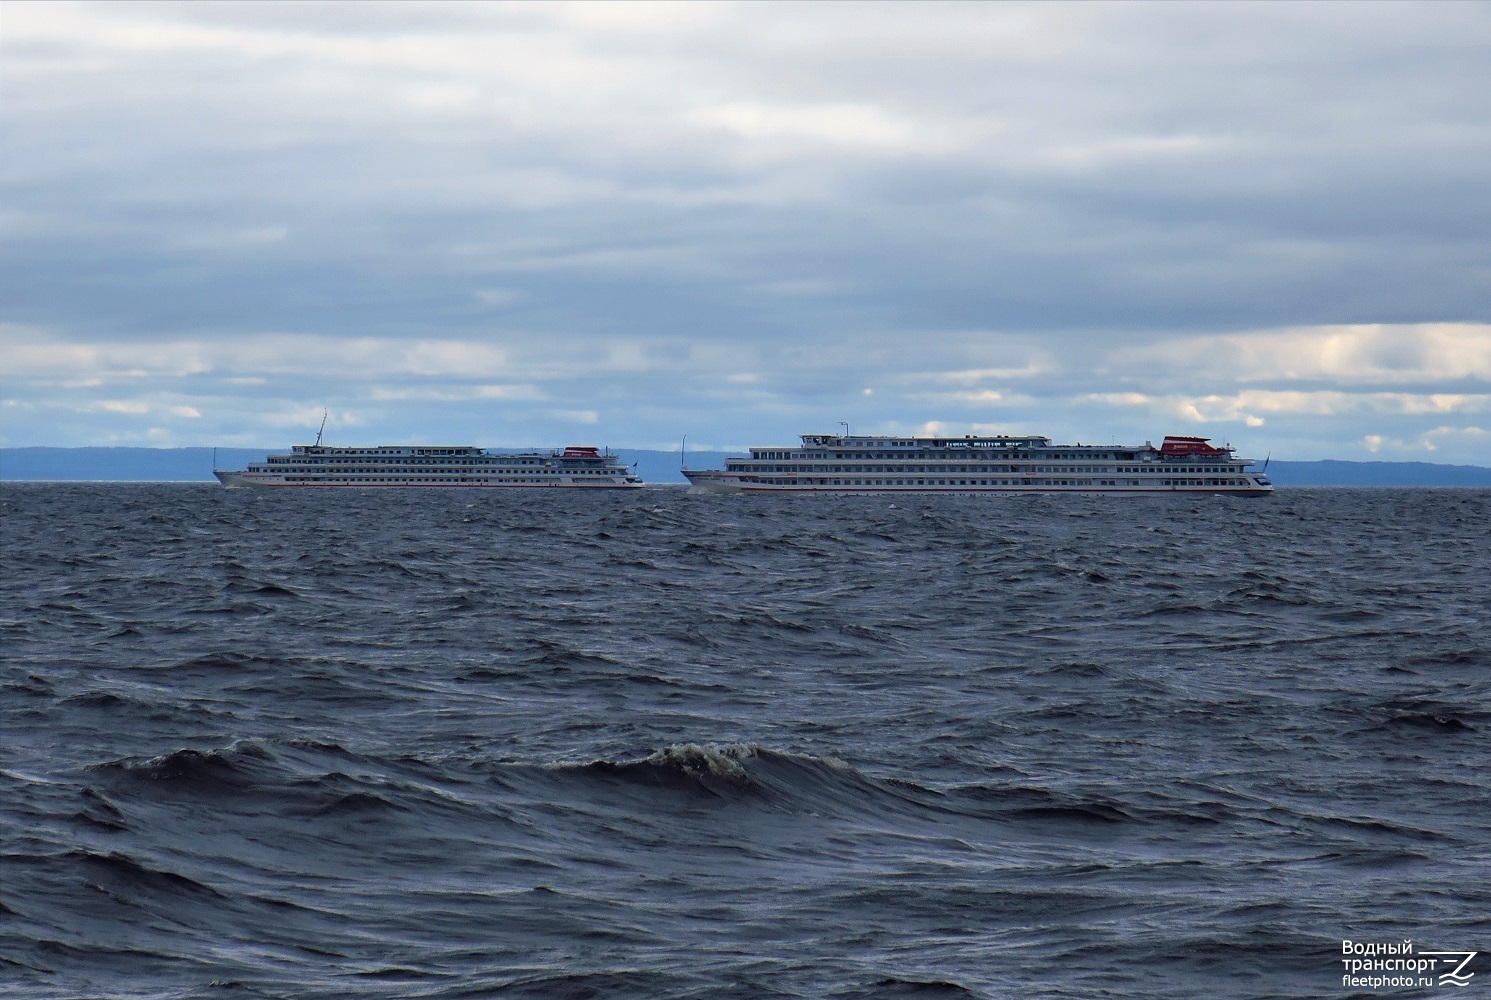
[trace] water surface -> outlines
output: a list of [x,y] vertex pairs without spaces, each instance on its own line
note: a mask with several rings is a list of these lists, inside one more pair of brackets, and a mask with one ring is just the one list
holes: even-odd
[[1287,490],[1265,499],[1197,497],[823,498],[476,492],[262,492],[179,485],[5,485],[3,503],[3,898],[5,976],[17,997],[1049,997],[1342,996],[1341,939],[1491,952],[1491,490]]

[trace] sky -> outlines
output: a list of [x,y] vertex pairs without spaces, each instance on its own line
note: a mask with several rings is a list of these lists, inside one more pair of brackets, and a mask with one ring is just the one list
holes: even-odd
[[735,449],[792,442],[802,433],[1045,434],[1061,442],[1132,443],[1189,433],[1230,443],[1251,458],[1491,462],[1491,3],[274,3],[7,2],[0,10],[0,445],[280,446],[311,441],[325,412],[329,444],[432,443],[521,446]]

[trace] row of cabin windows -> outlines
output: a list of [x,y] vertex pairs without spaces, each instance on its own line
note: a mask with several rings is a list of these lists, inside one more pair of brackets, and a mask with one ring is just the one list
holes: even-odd
[[[326,469],[336,475],[367,473],[386,473],[395,472],[386,465],[372,466],[338,466],[329,468],[321,463],[300,464],[282,463],[275,466],[273,471],[285,474],[315,472]],[[500,474],[514,466],[483,466],[478,467],[464,466],[438,470],[446,474]],[[603,475],[618,474],[620,470],[613,468],[579,468],[564,466],[565,467],[549,467],[554,474]],[[413,469],[409,471],[433,471],[437,470]]]
[[[821,461],[827,458],[839,460],[861,460],[912,459],[953,461],[1013,459],[1031,460],[1074,459],[1070,454],[1031,452],[1001,448],[988,448],[975,451],[960,449],[954,452],[930,451],[909,453],[860,451],[827,453],[814,450],[800,451],[752,451],[752,458],[759,460]],[[1090,452],[1076,457],[1086,461],[1134,460],[1136,455],[1130,452]]]
[[[261,466],[252,466],[256,470],[268,471],[283,475],[308,474],[325,474],[335,476],[370,474],[382,474],[387,475],[394,472],[386,467],[347,467],[328,469],[319,466],[283,467],[270,468]],[[468,469],[462,468],[446,470],[410,470],[411,473],[415,471],[434,473],[444,476],[459,475],[491,475],[514,474],[503,469]],[[619,474],[620,470],[584,469],[556,469],[547,471],[552,475],[610,475]]]
[[[454,483],[461,485],[488,483],[548,483],[556,481],[554,477],[488,477],[454,480],[448,477],[378,476],[358,477],[357,483]],[[284,478],[289,482],[336,482],[343,481],[345,477],[337,476],[288,475]]]
[[[916,460],[967,461],[971,459],[984,460],[1031,460],[1132,461],[1140,456],[1133,452],[1090,452],[1074,456],[1068,453],[1036,452],[1015,449],[992,448],[978,451],[959,451],[879,452],[862,451],[828,453],[815,450],[791,451],[752,451],[752,458],[758,460],[821,461],[825,459],[846,460]],[[1220,468],[1216,466],[1203,466],[1200,468]]]
[[[430,459],[426,458],[401,458],[397,461],[381,463],[385,469],[390,465],[408,466],[447,465],[470,466],[474,465],[491,466],[548,465],[549,461],[545,459],[503,459],[495,461],[491,459],[453,458]],[[269,464],[303,466],[318,466],[365,462],[365,458],[342,456],[313,457],[307,458],[298,456],[290,457],[273,456],[268,459]]]
[[1076,486],[1081,487],[1104,486],[1209,486],[1232,487],[1249,485],[1243,478],[1222,478],[1166,479],[1146,484],[1137,479],[1056,479],[1024,480],[998,479],[896,479],[797,477],[763,477],[755,481],[770,485],[799,486],[884,486],[888,487],[937,486],[1001,487],[1022,486]]
[[[907,466],[903,465],[887,466],[793,465],[750,466],[738,462],[730,464],[732,471],[747,471],[783,473],[802,472],[915,473],[966,473],[1021,472],[1050,474],[1071,473],[1099,474],[1104,473],[1139,473],[1149,475],[1174,475],[1174,471],[1142,465],[1095,467],[1056,466]],[[1225,473],[1235,473],[1241,470],[1223,466],[1199,466],[1185,471],[1194,475]]]
[[[372,455],[396,457],[412,454],[406,449],[389,450],[385,449],[339,449],[329,452],[324,450],[316,451],[304,451],[297,449],[296,454],[311,454],[333,459],[340,456],[363,456]],[[411,453],[418,455],[470,455],[474,453],[468,449],[421,449]]]
[[[898,459],[895,469],[922,468],[944,471],[976,470],[986,468],[986,464],[971,466],[961,465],[957,466],[947,465],[948,461],[969,462],[968,456],[947,456],[945,460],[929,466],[908,466],[902,463],[911,456],[846,455],[833,457],[837,459],[850,459],[861,461]],[[1239,466],[1231,463],[1209,464],[1186,464],[1182,469],[1171,463],[1165,463],[1167,469],[1193,473],[1224,472],[1238,471]],[[731,461],[764,461],[823,462],[826,456],[817,456],[763,453],[748,459]],[[1045,465],[1031,467],[1023,464],[1030,459],[1025,456],[1019,456],[1020,468],[1031,468],[1035,471],[1056,472],[1089,472],[1099,468],[1090,464],[1053,466]],[[1127,470],[1154,469],[1155,465],[1151,461],[1114,467]],[[1008,460],[1007,456],[991,457],[978,456],[985,462]],[[1104,460],[1095,457],[1089,461]],[[857,465],[850,468],[865,468]],[[929,461],[924,456],[921,461]]]
[[[319,475],[280,471],[287,479],[296,481],[356,478],[360,481],[377,481],[445,482],[452,478],[451,474],[425,477],[411,476],[379,476],[370,474],[388,471],[379,469],[342,469],[332,473]],[[548,481],[561,476],[555,476],[518,478],[511,475],[484,474],[479,476],[467,476],[463,478],[479,481],[490,480],[536,482]],[[564,476],[578,475],[615,477],[613,473],[600,470],[566,470]]]

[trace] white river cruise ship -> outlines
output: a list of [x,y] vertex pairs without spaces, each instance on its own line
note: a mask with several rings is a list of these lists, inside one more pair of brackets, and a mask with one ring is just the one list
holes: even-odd
[[487,451],[478,447],[413,445],[365,447],[337,447],[317,445],[295,445],[288,454],[269,455],[264,463],[251,464],[243,471],[213,470],[216,477],[227,487],[290,488],[376,488],[403,487],[641,489],[645,483],[615,456],[594,447],[567,447],[561,451],[505,454]]
[[1055,445],[1045,436],[918,437],[803,434],[801,448],[751,447],[749,457],[728,457],[725,470],[683,470],[695,490],[709,492],[877,494],[892,493],[971,493],[1009,495],[1036,493],[1131,494],[1213,493],[1255,496],[1273,493],[1274,487],[1263,472],[1250,470],[1254,460],[1235,458],[1233,448],[1212,446],[1207,438],[1168,436],[1160,446]]

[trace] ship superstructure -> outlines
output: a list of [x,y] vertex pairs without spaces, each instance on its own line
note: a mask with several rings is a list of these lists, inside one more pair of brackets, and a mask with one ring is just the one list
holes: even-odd
[[369,488],[410,487],[636,489],[646,484],[616,457],[595,447],[573,446],[546,452],[500,453],[469,446],[402,445],[367,447],[335,447],[316,445],[294,445],[289,453],[271,455],[241,471],[213,470],[225,487],[308,488]]
[[806,434],[798,447],[752,447],[749,456],[727,458],[725,470],[683,470],[695,489],[706,492],[883,493],[983,493],[1007,495],[1037,493],[1122,494],[1196,492],[1257,496],[1275,490],[1265,474],[1251,469],[1254,460],[1235,457],[1233,448],[1215,446],[1202,437],[1168,436],[1158,448],[1147,442],[1142,446],[1055,444],[1048,437],[1033,435],[942,437]]

